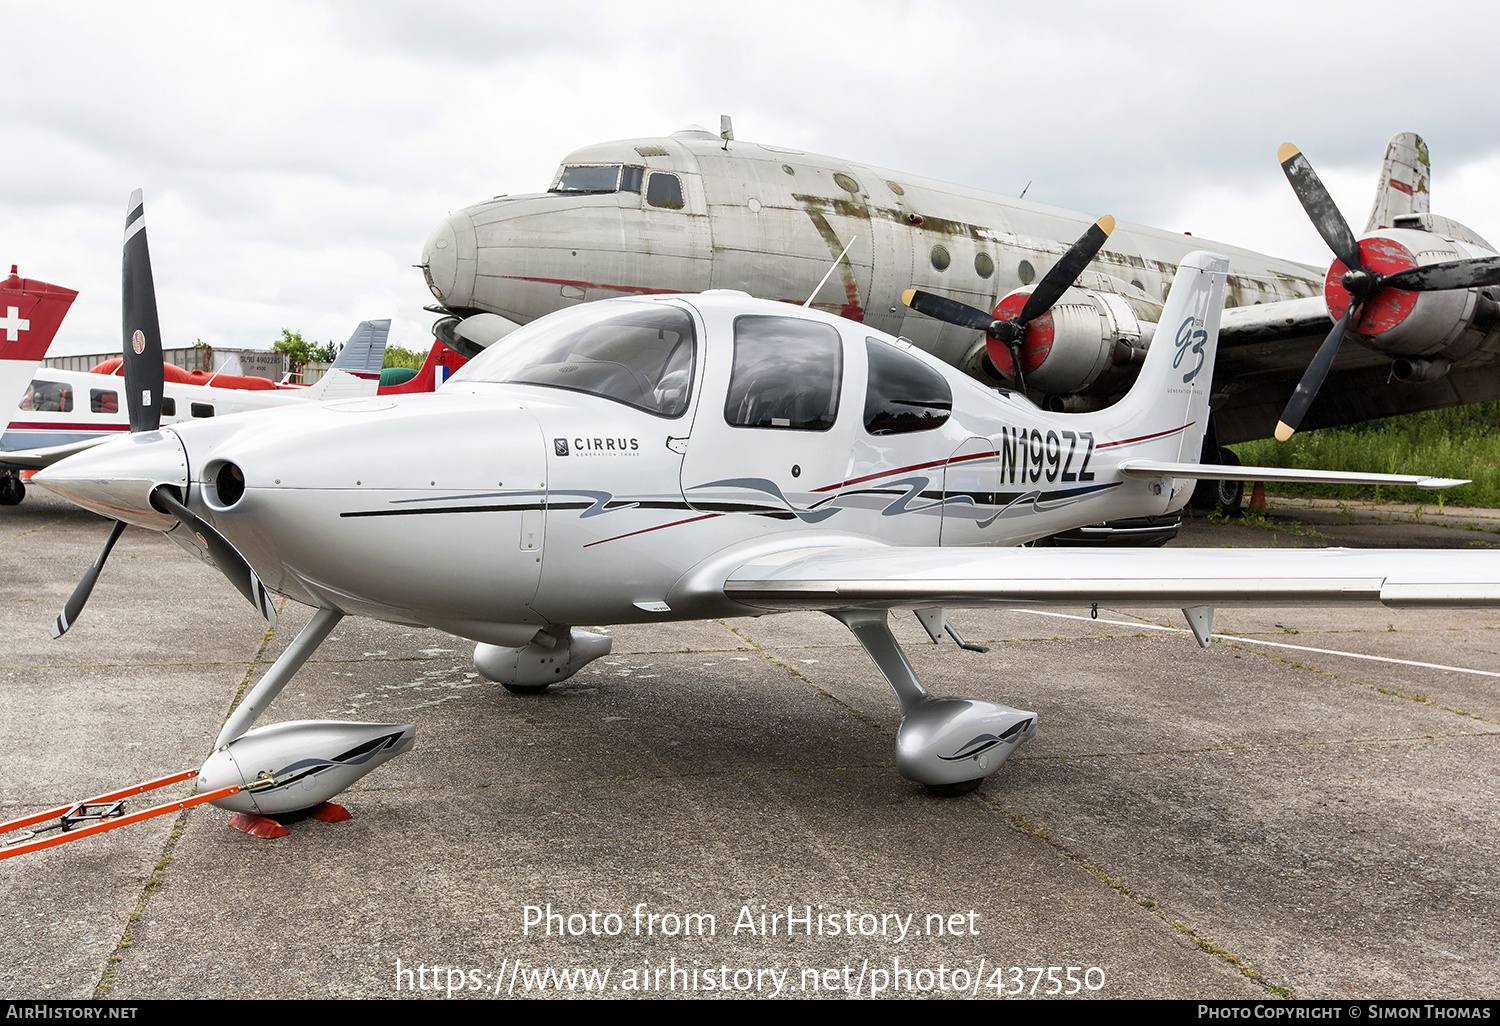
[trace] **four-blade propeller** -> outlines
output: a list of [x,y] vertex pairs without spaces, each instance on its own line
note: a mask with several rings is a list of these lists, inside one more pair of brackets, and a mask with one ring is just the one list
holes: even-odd
[[[134,433],[158,431],[160,425],[164,372],[160,330],[146,233],[142,190],[134,191],[129,200],[124,238],[122,285],[123,362],[130,431]],[[277,615],[272,598],[246,560],[223,535],[184,506],[173,486],[160,485],[151,492],[151,505],[172,516],[199,538],[217,567],[267,620],[275,622]],[[52,626],[53,638],[59,637],[75,623],[91,593],[104,564],[126,525],[117,520],[101,553],[85,573]]]
[[1294,144],[1286,143],[1277,152],[1283,171],[1314,226],[1345,269],[1340,283],[1351,299],[1311,361],[1281,417],[1275,432],[1277,440],[1286,441],[1299,427],[1334,362],[1341,340],[1353,324],[1356,332],[1362,314],[1383,290],[1427,291],[1472,288],[1500,283],[1500,257],[1462,260],[1412,267],[1386,274],[1369,266],[1368,252],[1363,249],[1311,165]]
[[942,321],[983,332],[1008,348],[1019,391],[1026,391],[1020,354],[1028,323],[1047,312],[1073,283],[1097,254],[1116,226],[1113,217],[1105,215],[1089,228],[1064,254],[1035,287],[1016,316],[1007,320],[998,320],[990,313],[944,297],[914,289],[907,289],[902,296],[903,303],[915,311]]

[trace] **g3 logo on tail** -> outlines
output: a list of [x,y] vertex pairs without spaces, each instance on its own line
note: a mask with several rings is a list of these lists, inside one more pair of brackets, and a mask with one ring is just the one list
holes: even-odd
[[1204,349],[1207,339],[1206,331],[1201,328],[1194,328],[1195,318],[1189,315],[1177,329],[1175,341],[1176,351],[1173,362],[1173,368],[1179,368],[1186,354],[1190,351],[1196,354],[1198,358],[1197,364],[1181,378],[1184,383],[1192,382],[1202,368],[1205,358]]

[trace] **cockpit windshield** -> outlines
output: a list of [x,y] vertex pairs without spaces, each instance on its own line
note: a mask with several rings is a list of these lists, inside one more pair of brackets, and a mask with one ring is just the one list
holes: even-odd
[[624,305],[587,304],[553,315],[519,329],[495,343],[451,377],[450,382],[488,382],[538,385],[597,395],[665,418],[679,418],[688,408],[695,366],[696,335],[691,317],[683,308],[659,302]]
[[615,164],[578,164],[562,166],[550,191],[556,193],[609,193],[621,191],[640,192],[645,168],[639,166]]

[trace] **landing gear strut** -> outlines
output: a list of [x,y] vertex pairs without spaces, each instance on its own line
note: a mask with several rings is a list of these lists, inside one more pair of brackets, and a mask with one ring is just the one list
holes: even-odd
[[945,798],[973,792],[988,776],[998,771],[1011,754],[1035,733],[1036,714],[977,699],[934,696],[921,685],[889,627],[886,610],[844,610],[830,613],[849,628],[898,695],[903,717],[896,739],[897,771]]

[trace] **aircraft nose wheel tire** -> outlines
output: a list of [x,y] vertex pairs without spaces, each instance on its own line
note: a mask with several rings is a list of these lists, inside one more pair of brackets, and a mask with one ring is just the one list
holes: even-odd
[[512,693],[519,695],[538,695],[545,691],[550,685],[550,683],[545,683],[533,685],[524,685],[511,683],[501,682],[502,687]]
[[0,506],[12,506],[21,503],[25,495],[25,485],[17,476],[7,475],[0,479]]
[[982,777],[960,782],[944,784],[924,784],[925,788],[932,794],[939,797],[947,798],[963,796],[974,791],[985,781]]

